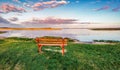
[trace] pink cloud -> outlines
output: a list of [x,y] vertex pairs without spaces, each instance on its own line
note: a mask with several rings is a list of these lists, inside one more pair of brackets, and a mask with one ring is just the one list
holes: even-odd
[[67,2],[65,1],[48,1],[46,2],[40,2],[36,3],[31,7],[36,11],[41,10],[47,8],[53,8],[58,7],[58,6],[67,4]]
[[0,10],[0,13],[4,13],[3,10]]
[[111,7],[109,6],[104,6],[101,8],[93,9],[96,11],[107,10]]
[[78,20],[74,19],[66,19],[58,18],[50,17],[46,17],[48,18],[41,19],[37,19],[33,18],[32,20],[27,22],[22,22],[25,23],[31,23],[34,24],[32,23],[43,24],[64,24],[73,23]]
[[20,12],[18,13],[26,12],[25,9],[20,7],[20,8],[15,7],[14,5],[6,4],[2,4],[0,7],[2,12],[4,13],[15,12]]

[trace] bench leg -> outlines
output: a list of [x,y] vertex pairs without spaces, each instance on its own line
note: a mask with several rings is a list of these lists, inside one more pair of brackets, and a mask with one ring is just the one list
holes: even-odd
[[64,46],[62,46],[62,57],[64,54]]
[[40,44],[38,44],[38,52],[41,53],[42,51],[42,45]]

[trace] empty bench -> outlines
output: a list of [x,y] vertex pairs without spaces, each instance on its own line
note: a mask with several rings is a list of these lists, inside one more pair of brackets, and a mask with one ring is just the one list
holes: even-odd
[[60,46],[62,49],[62,55],[64,55],[64,47],[67,46],[67,39],[61,38],[48,38],[40,37],[42,38],[37,38],[35,39],[37,44],[39,53],[41,53],[42,49],[42,46]]

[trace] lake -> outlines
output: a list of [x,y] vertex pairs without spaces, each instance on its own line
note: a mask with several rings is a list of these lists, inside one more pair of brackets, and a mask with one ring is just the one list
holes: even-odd
[[102,32],[102,30],[98,31],[96,30],[82,29],[63,29],[61,30],[10,30],[5,33],[0,34],[0,37],[27,37],[32,38],[46,36],[54,36],[67,37],[75,39],[82,41],[89,41],[90,42],[94,40],[102,40],[100,39],[105,40],[119,40],[120,42],[120,30],[115,30],[107,31],[103,30]]

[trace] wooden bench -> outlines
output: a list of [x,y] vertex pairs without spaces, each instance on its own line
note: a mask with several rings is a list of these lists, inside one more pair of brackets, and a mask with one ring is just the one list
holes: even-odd
[[60,46],[62,49],[62,55],[64,55],[64,47],[67,46],[67,39],[61,38],[48,38],[40,37],[42,38],[37,38],[35,39],[37,44],[39,53],[41,53],[42,49],[42,46]]

